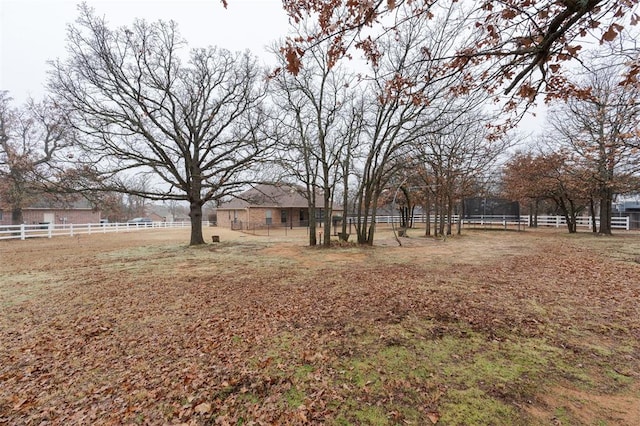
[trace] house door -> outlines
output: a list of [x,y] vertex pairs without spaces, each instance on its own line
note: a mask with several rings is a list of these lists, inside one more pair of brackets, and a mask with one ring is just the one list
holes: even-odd
[[44,213],[44,217],[43,222],[46,223],[54,224],[55,222],[55,214],[53,213]]

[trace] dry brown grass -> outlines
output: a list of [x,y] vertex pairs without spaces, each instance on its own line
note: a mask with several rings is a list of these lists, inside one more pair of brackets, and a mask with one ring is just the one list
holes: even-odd
[[211,228],[205,234],[219,234],[223,242],[196,248],[187,247],[188,230],[169,230],[50,239],[0,242],[0,424],[136,424],[242,424],[254,421],[273,424],[541,424],[635,425],[640,417],[640,263],[640,236],[629,234],[604,239],[585,234],[571,236],[555,231],[501,232],[469,231],[446,242],[423,238],[414,230],[399,248],[389,231],[382,229],[376,247],[341,246],[329,250],[305,247],[306,232],[253,236]]

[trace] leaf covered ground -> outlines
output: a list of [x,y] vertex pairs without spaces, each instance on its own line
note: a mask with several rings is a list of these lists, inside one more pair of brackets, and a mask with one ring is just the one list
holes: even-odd
[[282,236],[250,236],[218,230],[223,243],[187,248],[188,230],[164,230],[124,234],[0,242],[0,424],[205,424],[464,425],[475,424],[636,425],[640,414],[640,234],[599,238],[589,234],[567,235],[557,231],[496,232],[473,230],[444,242],[413,235],[400,247],[383,232],[375,248],[348,246],[325,249],[305,248],[305,233]]

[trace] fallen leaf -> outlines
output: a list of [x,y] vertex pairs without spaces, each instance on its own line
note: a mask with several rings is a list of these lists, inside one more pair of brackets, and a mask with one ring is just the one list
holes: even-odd
[[27,399],[22,399],[14,405],[13,409],[16,410],[20,410],[20,408],[29,400]]
[[212,407],[210,403],[201,403],[194,408],[194,412],[198,414],[207,414],[211,412]]

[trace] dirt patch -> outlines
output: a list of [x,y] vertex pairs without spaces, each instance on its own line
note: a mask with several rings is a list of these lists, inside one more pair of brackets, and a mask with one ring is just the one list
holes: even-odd
[[605,419],[612,424],[633,426],[637,424],[640,417],[640,402],[637,388],[628,395],[599,395],[573,388],[556,386],[537,396],[538,406],[530,406],[526,409],[535,417],[553,424],[594,424],[596,419]]

